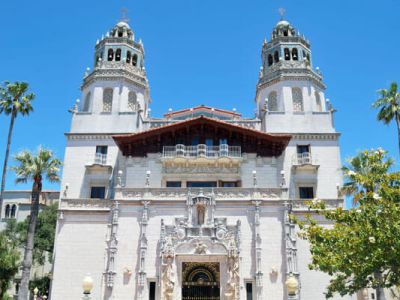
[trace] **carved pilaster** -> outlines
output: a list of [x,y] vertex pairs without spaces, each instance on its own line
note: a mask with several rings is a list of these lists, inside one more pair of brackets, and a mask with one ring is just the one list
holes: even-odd
[[106,285],[108,288],[112,288],[114,284],[114,278],[116,273],[115,270],[115,261],[118,248],[117,249],[118,244],[117,235],[118,226],[119,212],[119,203],[115,201],[115,205],[112,207],[111,211],[110,226],[109,224],[110,230],[110,234],[109,239],[107,242],[107,260],[105,276]]
[[261,299],[262,290],[263,284],[263,274],[261,270],[262,257],[262,242],[260,234],[260,207],[261,201],[253,201],[254,206],[255,204],[254,223],[254,235],[255,239],[254,243],[255,255],[255,261],[256,259],[255,266],[256,266],[255,271],[256,293],[256,298],[257,300]]
[[285,236],[286,260],[286,271],[287,275],[292,274],[297,280],[299,284],[299,291],[301,286],[300,281],[300,275],[298,271],[297,250],[297,240],[295,228],[296,225],[293,222],[290,217],[292,210],[292,204],[287,202],[285,204],[284,216]]
[[139,299],[143,299],[143,290],[145,286],[146,282],[145,262],[147,253],[148,244],[147,235],[148,215],[148,206],[150,203],[150,201],[142,201],[143,209],[142,216],[140,224],[141,228],[140,240],[139,259],[139,268],[137,276],[137,281],[139,292]]

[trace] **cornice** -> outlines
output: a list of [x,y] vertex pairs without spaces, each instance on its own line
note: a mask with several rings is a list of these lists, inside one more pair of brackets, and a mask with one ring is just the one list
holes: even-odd
[[108,139],[112,140],[112,136],[118,134],[129,134],[127,133],[119,132],[117,133],[67,133],[63,134],[67,137],[67,140],[97,140],[102,139],[100,140]]
[[338,140],[341,135],[340,133],[336,132],[334,133],[291,133],[292,136],[292,140]]

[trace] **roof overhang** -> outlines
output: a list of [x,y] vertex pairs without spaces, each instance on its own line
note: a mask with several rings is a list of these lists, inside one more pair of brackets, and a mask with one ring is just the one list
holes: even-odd
[[113,138],[124,156],[144,156],[148,153],[161,153],[163,146],[171,146],[183,143],[190,146],[190,139],[195,136],[199,136],[200,142],[206,138],[213,138],[217,140],[221,138],[226,138],[229,145],[242,147],[242,153],[255,153],[261,156],[280,156],[285,149],[291,139],[291,135],[285,134],[270,134],[257,130],[237,125],[216,119],[202,116],[154,128],[144,131],[130,134],[114,135]]

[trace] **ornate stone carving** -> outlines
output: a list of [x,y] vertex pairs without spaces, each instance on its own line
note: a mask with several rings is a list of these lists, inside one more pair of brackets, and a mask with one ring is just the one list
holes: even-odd
[[110,236],[107,242],[108,245],[107,250],[107,264],[105,274],[105,278],[107,288],[112,288],[114,284],[114,277],[116,273],[115,270],[115,259],[118,248],[117,231],[118,227],[119,209],[119,203],[115,201],[115,205],[111,208],[110,232]]
[[175,285],[175,274],[173,268],[173,264],[174,260],[173,256],[165,256],[164,259],[162,266],[163,268],[163,277],[162,275],[163,291],[164,299],[167,300],[173,300],[174,289]]
[[228,256],[228,278],[226,286],[226,294],[229,298],[230,299],[239,299],[240,295],[240,283],[239,262],[239,257],[236,253],[233,255]]
[[195,252],[193,253],[198,254],[207,254],[208,246],[204,243],[202,241],[198,241],[196,245]]
[[139,289],[138,292],[139,296],[139,300],[143,298],[143,289],[146,283],[145,261],[146,259],[148,244],[147,234],[148,214],[148,207],[150,203],[150,201],[143,201],[142,204],[143,204],[143,208],[142,217],[140,223],[141,228],[139,248],[139,260],[138,279],[137,281]]
[[292,221],[290,217],[291,212],[293,207],[291,203],[285,203],[284,218],[286,250],[286,274],[293,274],[296,278],[300,284],[300,275],[298,271],[297,264],[297,244],[296,246],[297,241],[296,237],[295,226]]
[[165,225],[163,220],[161,220],[160,244],[161,262],[160,275],[161,281],[163,299],[173,299],[175,286],[174,261],[176,253],[188,255],[201,255],[212,254],[225,255],[227,259],[229,275],[229,279],[227,283],[227,288],[232,294],[231,299],[239,299],[240,282],[239,277],[240,229],[240,220],[235,226],[227,225],[227,218],[214,218],[215,200],[213,194],[206,196],[201,189],[195,194],[192,190],[187,196],[187,216],[184,218],[175,218],[175,225]]

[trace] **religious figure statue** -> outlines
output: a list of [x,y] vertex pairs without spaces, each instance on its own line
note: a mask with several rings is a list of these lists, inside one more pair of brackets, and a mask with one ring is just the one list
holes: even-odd
[[173,295],[175,283],[175,278],[173,268],[173,257],[169,256],[167,257],[166,258],[166,262],[163,266],[163,274],[162,279],[164,288],[163,289],[164,296],[166,300],[171,300],[173,299]]
[[232,297],[232,299],[236,299],[237,292],[237,288],[239,285],[240,274],[239,273],[239,264],[238,257],[236,256],[231,256],[229,257],[228,258],[228,279],[226,289],[226,295],[230,297]]
[[205,207],[202,205],[198,205],[197,208],[197,217],[198,225],[203,225],[205,220]]

